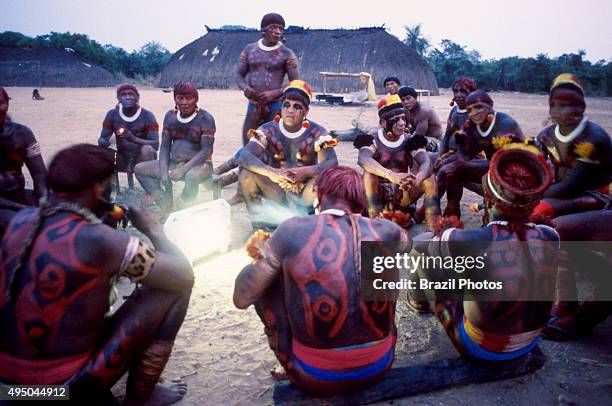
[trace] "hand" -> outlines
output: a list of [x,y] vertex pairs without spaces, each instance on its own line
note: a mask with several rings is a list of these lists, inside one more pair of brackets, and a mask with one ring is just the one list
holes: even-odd
[[182,167],[178,167],[171,171],[170,170],[169,176],[170,180],[174,181],[175,182],[183,179],[185,175],[185,171]]
[[267,90],[269,91],[264,91],[260,93],[257,99],[260,103],[268,104],[278,98],[278,92],[275,90]]
[[409,173],[391,172],[387,178],[389,181],[397,185],[402,185],[402,183],[410,182],[414,176],[413,174]]
[[245,97],[250,100],[256,100],[258,99],[258,95],[256,91],[250,86],[247,85],[244,89],[243,94],[244,92]]
[[124,133],[123,138],[127,141],[131,142],[135,142],[136,137],[137,138],[130,130],[126,128]]
[[295,168],[290,168],[285,170],[285,176],[290,182],[295,183],[304,183],[308,178],[307,174],[304,170],[304,168],[297,167]]
[[157,214],[151,210],[147,209],[143,209],[130,206],[128,210],[128,216],[133,226],[137,229],[142,232],[149,237],[154,234],[163,233],[163,229],[157,218]]

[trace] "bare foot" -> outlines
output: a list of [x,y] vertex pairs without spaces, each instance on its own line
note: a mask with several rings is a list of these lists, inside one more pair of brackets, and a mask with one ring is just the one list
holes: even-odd
[[176,379],[167,383],[158,383],[150,396],[146,401],[140,403],[126,398],[124,405],[136,405],[159,406],[170,405],[182,399],[187,391],[187,383],[180,379]]
[[273,367],[270,371],[272,377],[275,381],[279,381],[288,380],[288,378],[287,374],[285,370],[281,365],[277,364],[277,365]]

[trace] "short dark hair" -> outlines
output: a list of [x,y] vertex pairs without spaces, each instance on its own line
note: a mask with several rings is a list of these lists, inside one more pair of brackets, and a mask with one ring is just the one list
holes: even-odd
[[407,86],[403,86],[399,88],[398,93],[399,97],[402,98],[407,96],[411,96],[415,98],[419,97],[417,92],[414,88]]
[[386,86],[387,82],[392,81],[396,82],[398,85],[402,85],[401,84],[400,80],[397,77],[391,76],[387,77],[386,77],[383,82],[383,87]]
[[89,144],[77,144],[60,151],[56,154],[51,162],[47,176],[47,184],[51,190],[59,192],[77,192],[92,186],[95,182],[100,182],[112,176],[115,169],[115,157],[112,150]]

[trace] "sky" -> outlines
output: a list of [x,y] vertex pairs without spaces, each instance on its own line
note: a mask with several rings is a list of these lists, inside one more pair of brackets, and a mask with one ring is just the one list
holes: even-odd
[[404,26],[422,25],[422,33],[434,44],[439,44],[442,39],[449,39],[481,54],[485,59],[512,56],[534,56],[543,53],[552,57],[585,49],[587,59],[593,62],[602,59],[612,61],[612,9],[610,0],[516,0],[509,2],[489,0],[472,0],[464,2],[445,0],[364,1],[360,0],[292,0],[288,1],[254,0],[183,0],[179,1],[155,0],[0,0],[0,31],[17,31],[30,36],[66,31],[82,33],[103,44],[112,44],[130,51],[138,48],[150,41],[157,41],[173,52],[205,34],[205,26],[218,27],[226,24],[257,27],[264,13],[277,12],[283,15],[288,25],[324,28],[371,26],[386,25],[391,33],[401,39],[405,36]]

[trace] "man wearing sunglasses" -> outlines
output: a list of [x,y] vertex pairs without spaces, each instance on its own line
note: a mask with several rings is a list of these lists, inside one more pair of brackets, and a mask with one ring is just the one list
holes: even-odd
[[[253,224],[264,223],[268,226],[274,227],[287,217],[260,219],[257,213],[261,213],[265,216],[272,215],[271,206],[288,206],[293,214],[305,214],[309,212],[315,199],[313,186],[317,176],[326,169],[337,165],[336,154],[331,147],[336,144],[325,128],[306,119],[312,94],[310,87],[302,80],[293,80],[285,89],[283,93],[281,115],[263,125],[256,131],[240,154],[239,161],[242,171],[239,177],[239,184],[249,210]],[[263,153],[265,158],[261,159]]]

